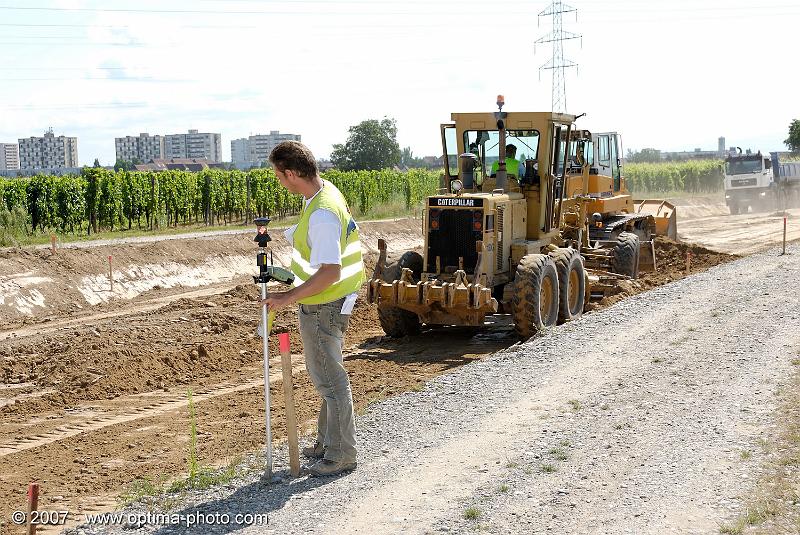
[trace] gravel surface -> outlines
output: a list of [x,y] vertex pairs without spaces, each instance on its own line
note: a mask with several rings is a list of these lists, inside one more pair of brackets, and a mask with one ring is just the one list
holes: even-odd
[[[433,380],[422,391],[403,394],[380,403],[358,420],[359,468],[341,478],[288,480],[268,485],[256,472],[232,485],[192,495],[190,504],[172,512],[189,514],[198,509],[205,514],[269,513],[269,524],[187,527],[158,525],[79,528],[70,533],[461,533],[479,530],[494,533],[718,533],[720,524],[735,517],[753,486],[762,457],[761,442],[774,434],[778,390],[788,382],[792,359],[800,350],[799,246],[793,244],[783,258],[773,251],[732,262],[631,298],[489,358]],[[285,464],[285,450],[276,455]]]

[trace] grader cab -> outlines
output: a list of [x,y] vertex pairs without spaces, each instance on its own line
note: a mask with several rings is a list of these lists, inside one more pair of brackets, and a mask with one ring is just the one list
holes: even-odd
[[[586,154],[594,150],[591,132],[575,128],[575,115],[546,112],[503,112],[504,99],[499,95],[495,113],[452,113],[451,122],[440,126],[446,163],[438,194],[428,198],[423,217],[424,248],[421,254],[415,251],[389,255],[385,242],[379,241],[380,254],[373,277],[369,280],[368,301],[377,304],[382,327],[392,337],[418,333],[421,324],[482,326],[486,316],[497,313],[512,314],[516,332],[526,338],[547,327],[580,317],[589,300],[609,293],[617,281],[638,275],[640,247],[634,232],[619,232],[594,240],[602,222],[591,218],[591,164]],[[642,226],[648,239],[655,226],[651,216]]]

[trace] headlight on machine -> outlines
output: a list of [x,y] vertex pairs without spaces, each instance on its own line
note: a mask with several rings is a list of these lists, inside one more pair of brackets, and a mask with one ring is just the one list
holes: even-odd
[[766,192],[760,192],[760,196],[763,197],[765,197],[766,196]]
[[731,197],[730,195],[726,194],[725,197],[725,199],[730,199]]

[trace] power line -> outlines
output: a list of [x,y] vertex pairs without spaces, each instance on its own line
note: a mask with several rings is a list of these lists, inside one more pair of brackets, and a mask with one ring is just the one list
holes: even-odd
[[[182,14],[205,15],[342,15],[350,16],[359,15],[419,15],[420,11],[382,11],[378,10],[371,12],[333,11],[308,10],[302,11],[272,10],[194,10],[126,8],[72,8],[25,6],[0,6],[0,10],[43,11],[86,13],[132,13],[155,14]],[[447,11],[426,11],[422,14],[465,15],[473,15],[477,12],[484,12],[488,9],[479,9],[466,13],[462,11],[457,12]],[[422,2],[417,5],[431,6],[430,2]],[[379,6],[380,4],[370,2],[365,5]],[[516,11],[515,14],[534,13],[530,12]],[[489,11],[495,12],[497,7],[492,7]]]

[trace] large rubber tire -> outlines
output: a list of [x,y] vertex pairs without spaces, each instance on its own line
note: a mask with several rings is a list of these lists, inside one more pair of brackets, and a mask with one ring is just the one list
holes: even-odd
[[424,259],[417,251],[407,251],[399,258],[399,264],[402,273],[402,268],[407,268],[412,270],[413,278],[416,282],[420,281],[422,272],[424,267]]
[[[385,333],[393,337],[400,337],[419,334],[421,327],[421,323],[417,314],[394,306],[384,305],[379,304],[377,310],[380,323]],[[417,253],[409,250],[400,259],[387,263],[382,273],[383,281],[391,282],[400,278],[403,266],[413,270],[418,256],[420,272],[422,268],[422,257]]]
[[526,339],[540,332],[546,328],[556,325],[559,314],[559,287],[556,267],[552,259],[548,255],[538,254],[530,254],[522,258],[517,267],[515,276],[511,306],[515,329],[519,336]]
[[729,206],[730,214],[731,215],[738,215],[740,212],[740,208],[738,204],[734,203]]
[[640,248],[640,241],[637,235],[629,232],[621,232],[613,249],[612,264],[612,272],[628,276],[634,279],[638,277]]
[[583,312],[585,299],[586,280],[583,260],[578,251],[572,248],[560,248],[550,253],[556,268],[559,284],[559,311],[558,322],[562,323],[580,318]]

